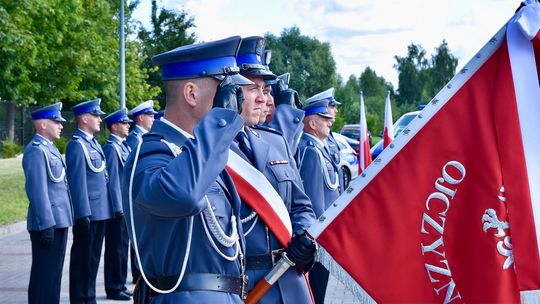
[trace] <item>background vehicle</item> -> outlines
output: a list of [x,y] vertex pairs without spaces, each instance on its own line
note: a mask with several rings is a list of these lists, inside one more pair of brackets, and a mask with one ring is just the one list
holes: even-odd
[[334,132],[332,133],[340,149],[340,158],[341,160],[340,165],[344,173],[344,188],[347,188],[351,180],[358,176],[358,158],[356,150],[354,150],[348,142],[349,139],[341,134]]
[[[402,115],[394,124],[394,138],[398,138],[397,137],[406,127],[421,111],[412,111],[414,112],[409,112]],[[370,150],[372,157],[372,159],[374,159],[382,152],[383,148],[383,141],[382,139],[374,145]]]

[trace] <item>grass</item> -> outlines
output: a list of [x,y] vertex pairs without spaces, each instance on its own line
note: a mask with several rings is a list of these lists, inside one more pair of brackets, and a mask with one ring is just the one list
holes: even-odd
[[25,191],[25,181],[22,166],[22,158],[11,158],[7,159],[0,159],[0,225],[10,224],[25,219],[26,217],[28,206],[28,200]]

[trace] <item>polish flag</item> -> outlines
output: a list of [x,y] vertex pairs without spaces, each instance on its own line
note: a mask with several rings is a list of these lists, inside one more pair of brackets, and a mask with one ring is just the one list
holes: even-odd
[[394,131],[392,113],[390,98],[390,93],[388,90],[388,92],[385,103],[384,125],[383,140],[383,149],[390,145],[390,144],[394,139]]
[[320,259],[330,270],[344,281],[363,302],[440,303],[540,303],[540,229],[540,89],[533,41],[540,31],[540,5],[535,1],[526,1],[526,5],[517,12],[452,80],[440,91],[394,142],[360,177],[351,182],[350,191],[343,193],[308,231],[323,248]]
[[361,173],[371,164],[372,160],[370,150],[369,135],[367,127],[367,122],[365,112],[363,93],[361,91],[360,96],[360,121],[359,144],[359,173]]

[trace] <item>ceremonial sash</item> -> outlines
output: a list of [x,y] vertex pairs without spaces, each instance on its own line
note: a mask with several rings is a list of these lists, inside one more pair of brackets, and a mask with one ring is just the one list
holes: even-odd
[[264,175],[232,150],[229,150],[229,157],[226,169],[231,176],[241,199],[251,207],[265,223],[274,234],[282,246],[286,247],[291,238],[292,232],[292,226],[288,211],[283,201],[280,196],[272,186]]

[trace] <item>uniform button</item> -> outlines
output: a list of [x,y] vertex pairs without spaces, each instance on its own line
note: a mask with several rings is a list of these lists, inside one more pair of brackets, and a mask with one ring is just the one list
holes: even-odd
[[297,117],[295,117],[294,121],[295,123],[299,123],[300,121],[301,120]]
[[219,127],[223,127],[227,125],[227,122],[223,119],[219,119],[218,124]]
[[285,174],[286,177],[289,177],[289,173],[287,171]]

